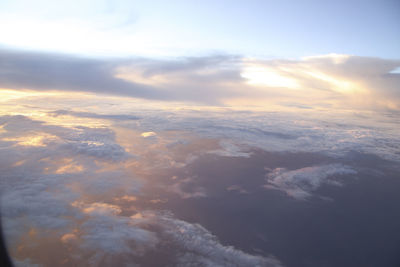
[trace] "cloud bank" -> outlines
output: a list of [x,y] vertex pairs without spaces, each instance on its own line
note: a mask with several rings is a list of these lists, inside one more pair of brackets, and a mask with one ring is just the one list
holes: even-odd
[[272,104],[311,107],[325,107],[367,109],[381,109],[400,110],[400,74],[392,71],[400,67],[400,61],[386,59],[333,54],[322,56],[307,57],[299,60],[276,59],[270,60],[250,59],[237,56],[217,55],[202,57],[185,57],[174,59],[150,59],[146,58],[110,59],[81,58],[63,54],[52,54],[4,50],[0,51],[0,88],[45,91],[54,90],[98,93],[165,101],[181,101],[191,103],[234,105],[252,105],[263,106]]

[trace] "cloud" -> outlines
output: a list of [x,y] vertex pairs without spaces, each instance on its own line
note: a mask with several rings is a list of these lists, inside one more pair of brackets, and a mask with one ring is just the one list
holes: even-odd
[[251,255],[235,248],[231,246],[225,246],[221,244],[215,236],[199,224],[191,224],[187,222],[173,218],[167,215],[159,215],[157,219],[165,234],[175,243],[179,246],[179,253],[177,266],[266,266],[277,267],[282,265],[276,258]]
[[[2,207],[8,233],[17,235],[25,232],[32,226],[39,229],[51,229],[58,234],[61,243],[69,246],[74,244],[68,240],[78,239],[82,255],[89,251],[93,262],[99,261],[108,255],[132,255],[139,257],[149,251],[157,248],[157,243],[166,241],[179,248],[173,256],[178,263],[184,266],[196,265],[229,266],[237,262],[243,266],[279,266],[279,262],[272,257],[252,255],[221,243],[213,234],[199,225],[185,222],[171,216],[149,212],[152,216],[142,210],[140,184],[130,172],[137,162],[117,141],[116,134],[111,128],[102,127],[66,126],[53,125],[50,121],[39,121],[23,116],[0,116],[0,151],[0,189],[3,198]],[[341,116],[335,113],[313,113],[267,112],[223,110],[168,110],[150,109],[143,112],[139,107],[136,112],[141,114],[140,123],[129,119],[125,126],[135,129],[137,139],[146,144],[142,147],[132,141],[140,150],[149,144],[139,134],[150,130],[157,133],[161,145],[150,148],[158,154],[161,150],[162,157],[148,158],[150,168],[166,170],[156,165],[163,156],[169,160],[179,160],[168,152],[174,149],[184,148],[184,156],[188,155],[188,150],[196,149],[196,153],[215,149],[219,140],[224,140],[221,144],[225,156],[250,156],[243,148],[254,147],[270,151],[307,151],[341,157],[350,151],[373,153],[392,160],[398,159],[399,136],[392,118],[384,117],[358,117],[363,113]],[[267,186],[284,192],[297,199],[306,199],[314,194],[324,184],[338,185],[345,175],[352,176],[356,171],[347,165],[329,164],[292,170],[274,169],[267,178]],[[182,198],[201,197],[207,196],[205,189],[196,185],[195,179],[177,179],[168,182],[173,185],[166,189]],[[68,164],[79,164],[83,169],[76,172],[56,172]],[[200,143],[187,149],[192,143],[194,136],[203,140],[212,139],[216,142],[211,146]],[[139,199],[133,203],[126,203],[115,198],[134,193]],[[104,114],[66,112],[74,116],[101,118]],[[39,146],[29,145],[28,138],[42,136]],[[156,149],[171,144],[168,151]],[[175,132],[186,138],[176,140]],[[240,191],[240,187],[234,186],[228,190]],[[118,117],[108,119],[112,121],[119,121]],[[133,209],[138,213],[131,216]],[[81,203],[76,206],[70,206],[74,203]]]
[[[115,59],[105,60],[75,57],[63,54],[57,54],[8,50],[0,50],[0,88],[19,89],[28,89],[42,91],[56,90],[90,92],[159,100],[187,100],[197,102],[216,102],[224,93],[225,87],[222,83],[241,80],[240,73],[237,67],[228,66],[220,69],[221,65],[233,61],[232,57],[224,56],[213,56],[201,58],[183,58],[177,61],[160,61],[140,58],[132,59]],[[154,79],[165,79],[165,83],[153,83]]]
[[123,114],[100,114],[88,112],[77,112],[69,110],[55,110],[57,111],[49,112],[49,115],[57,117],[59,116],[63,116],[67,115],[72,116],[84,118],[88,118],[103,119],[115,121],[120,121],[128,120],[126,121],[133,120],[139,120],[140,118],[136,116],[129,115]]
[[77,241],[78,239],[76,235],[72,233],[66,233],[68,234],[64,234],[61,238],[61,242],[64,243],[73,243]]
[[329,165],[324,165],[309,167],[293,170],[288,170],[284,168],[277,168],[271,171],[267,175],[267,184],[263,186],[268,189],[276,189],[284,192],[289,196],[299,200],[305,200],[311,197],[314,191],[315,191],[324,184],[328,184],[338,186],[342,185],[338,177],[345,175],[352,175],[357,173],[354,169],[348,166],[339,164],[327,164]]
[[207,196],[205,188],[202,187],[195,184],[195,179],[188,177],[189,178],[182,179],[171,185],[167,187],[167,191],[174,193],[178,195],[183,199],[192,198],[198,198],[205,197]]
[[87,204],[80,202],[76,202],[72,204],[78,208],[84,213],[89,215],[88,219],[79,227],[82,232],[80,238],[82,242],[80,246],[85,249],[96,251],[96,253],[113,254],[126,253],[143,254],[146,249],[153,248],[158,242],[158,240],[155,233],[143,229],[134,225],[131,218],[123,216],[119,216],[122,210],[118,206],[105,203],[96,203]]
[[121,161],[130,157],[123,147],[122,147],[115,142],[115,133],[111,130],[107,128],[93,128],[80,126],[73,128],[62,127],[62,126],[49,125],[42,121],[33,120],[27,117],[19,115],[15,116],[4,116],[0,116],[0,124],[5,132],[1,134],[2,139],[7,141],[7,137],[12,137],[12,142],[29,145],[35,142],[45,142],[40,144],[45,147],[52,147],[51,153],[59,151],[55,147],[63,151],[73,155],[80,154],[94,157],[101,159],[115,161]]
[[122,95],[135,97],[157,99],[167,99],[168,95],[156,89],[146,85],[129,82],[114,77],[113,75],[117,62],[75,57],[61,54],[56,54],[0,50],[0,87],[14,89],[28,89],[44,91],[53,90],[79,91]]
[[13,262],[14,266],[19,267],[41,267],[44,265],[32,263],[32,260],[28,258],[27,258],[23,260],[13,260]]
[[233,142],[229,142],[228,140],[222,140],[220,143],[221,148],[213,151],[208,152],[211,154],[215,154],[220,156],[235,157],[243,157],[248,158],[252,155],[250,154],[252,153],[243,151],[243,148],[238,146],[238,145]]
[[221,145],[226,146],[218,151],[226,156],[240,155],[245,157],[247,148],[257,148],[272,152],[306,152],[319,153],[333,157],[341,157],[353,151],[375,155],[391,161],[400,161],[400,156],[398,152],[400,148],[400,132],[396,131],[398,123],[393,119],[398,117],[396,113],[346,112],[333,112],[329,110],[306,110],[293,112],[289,111],[274,111],[270,112],[260,111],[240,111],[232,109],[220,110],[196,110],[186,109],[175,111],[171,110],[165,111],[156,110],[141,119],[139,126],[130,126],[143,132],[150,128],[156,132],[171,131],[181,131],[193,133],[204,138],[210,138],[222,140]]
[[42,230],[59,230],[67,227],[71,221],[71,216],[75,216],[75,212],[69,208],[69,201],[76,199],[76,194],[64,187],[66,182],[66,176],[62,175],[45,175],[39,172],[38,168],[30,168],[27,166],[20,166],[15,168],[13,172],[4,172],[0,175],[1,179],[1,213],[5,236],[8,244],[12,246],[31,228]]
[[[7,239],[13,245],[29,227],[41,230],[48,229],[67,229],[76,214],[76,210],[70,208],[69,203],[75,201],[79,196],[79,187],[83,188],[88,195],[111,190],[122,190],[128,193],[136,192],[140,184],[132,176],[128,177],[122,173],[102,171],[98,169],[106,162],[118,163],[129,157],[122,147],[115,142],[114,132],[108,129],[83,127],[70,128],[48,124],[42,121],[33,120],[24,116],[0,116],[0,121],[3,131],[0,135],[2,142],[0,149],[1,212]],[[31,138],[42,137],[40,146],[33,144]],[[70,186],[75,183],[73,191]],[[11,139],[17,141],[3,141]]]
[[[285,101],[304,105],[319,106],[323,103],[339,108],[366,109],[370,110],[383,109],[400,110],[400,74],[391,72],[400,66],[400,60],[393,60],[377,58],[332,54],[327,55],[308,57],[298,60],[266,60],[262,61],[252,60],[246,62],[244,72],[245,76],[250,76],[248,82],[258,81],[259,85],[265,89],[277,87],[288,88],[292,90],[283,90],[281,97]],[[282,83],[279,85],[269,86],[270,80]],[[254,78],[250,75],[257,75],[253,68],[256,68],[260,74]],[[283,79],[291,79],[292,83],[287,82]],[[313,100],[309,99],[308,95],[313,95]],[[267,78],[273,74],[275,78]]]
[[151,138],[149,139],[154,138],[152,139],[156,138],[157,138],[157,134],[154,132],[145,132],[141,133],[141,136],[144,138]]
[[[224,55],[214,55],[199,57],[184,57],[166,60],[144,58],[108,59],[83,58],[62,54],[40,53],[2,49],[0,53],[0,88],[17,89],[28,89],[42,91],[54,90],[88,92],[169,101],[180,101],[194,103],[241,106],[290,105],[320,107],[329,106],[344,109],[352,108],[373,110],[380,109],[400,110],[400,74],[392,71],[400,67],[400,61],[386,59],[333,54],[303,58],[298,60],[276,59],[270,60],[250,59],[238,56]],[[92,114],[74,114],[92,118]],[[313,98],[308,98],[311,93]]]
[[227,187],[226,190],[228,191],[232,191],[237,192],[241,194],[248,194],[249,192],[243,188],[241,187],[243,186],[237,185],[231,185]]
[[[46,258],[42,253],[50,253],[45,249],[47,240],[64,247],[69,254],[65,256],[73,263],[76,259],[95,265],[100,263],[111,264],[119,261],[133,263],[139,262],[148,252],[161,253],[158,249],[164,249],[164,244],[171,244],[169,259],[174,263],[187,266],[194,265],[231,266],[235,264],[239,266],[281,266],[278,260],[272,257],[252,255],[232,247],[221,244],[216,237],[200,225],[182,221],[171,215],[143,210],[141,196],[140,183],[125,164],[126,157],[121,155],[114,131],[108,128],[94,128],[81,126],[65,127],[51,124],[50,122],[34,120],[25,116],[0,116],[0,124],[3,130],[0,134],[1,143],[0,152],[0,183],[2,220],[8,244],[19,258],[24,254],[16,249],[22,242],[35,244],[35,247],[22,247],[23,250],[35,255],[34,260]],[[173,180],[169,191],[184,199],[189,198],[205,197],[206,193],[204,188],[197,185],[193,178]],[[48,139],[46,135],[42,140],[43,146],[21,145],[22,140],[43,134],[56,137]],[[82,168],[69,172],[59,168],[78,165]],[[23,138],[16,141],[4,141],[4,138]],[[29,234],[32,229],[39,234],[35,237]],[[161,140],[164,136],[157,131],[157,135]],[[130,195],[137,195],[137,200]],[[184,145],[188,142],[177,142]],[[97,117],[94,113],[89,116]],[[169,140],[164,144],[170,144]],[[55,246],[54,250],[60,249]]]
[[72,150],[73,153],[84,154],[90,156],[116,161],[122,160],[127,156],[124,148],[117,144],[109,144],[100,142],[86,141],[73,142],[69,141],[61,147],[66,150]]

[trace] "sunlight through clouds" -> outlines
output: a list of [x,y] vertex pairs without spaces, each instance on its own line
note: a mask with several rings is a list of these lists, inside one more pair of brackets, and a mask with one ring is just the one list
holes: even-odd
[[285,76],[279,72],[279,69],[275,70],[273,68],[269,68],[261,66],[254,65],[250,65],[245,67],[241,74],[241,76],[247,79],[248,84],[257,86],[280,87],[285,87],[291,89],[298,89],[299,85],[296,80]]
[[399,42],[400,2],[394,0],[348,1],[277,1],[91,0],[0,0],[0,223],[9,255],[15,266],[60,267],[156,266],[183,267],[309,267],[398,266],[399,231],[400,217],[396,203],[400,203],[400,63]]

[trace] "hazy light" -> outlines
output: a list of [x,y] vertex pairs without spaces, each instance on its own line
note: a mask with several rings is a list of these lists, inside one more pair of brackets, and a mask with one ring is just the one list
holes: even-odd
[[341,64],[348,60],[351,56],[352,55],[343,54],[339,54],[332,53],[323,55],[318,55],[312,56],[302,57],[302,59],[308,61],[306,60],[321,59],[327,59],[331,60],[334,64]]
[[245,67],[241,75],[241,76],[247,79],[247,83],[251,85],[259,86],[280,87],[284,87],[289,88],[296,89],[300,86],[294,79],[287,77],[283,75],[277,71],[270,68],[259,66],[251,66]]
[[154,132],[144,132],[140,135],[145,138],[156,136],[156,133]]
[[314,78],[327,82],[331,84],[333,89],[341,93],[353,93],[360,90],[354,83],[347,80],[342,79],[333,77],[318,71],[314,70],[310,71],[305,71],[304,73]]
[[31,135],[27,136],[8,138],[3,138],[2,141],[6,141],[17,142],[17,145],[22,146],[44,147],[48,145],[45,143],[51,140],[56,140],[58,136],[51,135],[46,133],[42,133],[42,134]]

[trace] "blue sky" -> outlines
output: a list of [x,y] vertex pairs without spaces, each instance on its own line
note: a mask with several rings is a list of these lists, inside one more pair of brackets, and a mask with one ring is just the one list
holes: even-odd
[[239,54],[245,56],[275,58],[294,58],[332,53],[379,57],[393,59],[400,59],[400,1],[379,1],[200,1],[26,1],[16,1],[0,1],[0,46],[8,48],[20,48],[32,50],[50,51],[99,56],[178,56],[203,55],[213,53]]

